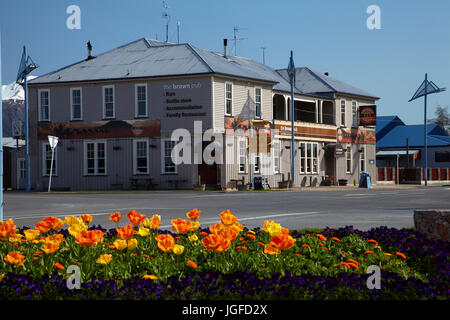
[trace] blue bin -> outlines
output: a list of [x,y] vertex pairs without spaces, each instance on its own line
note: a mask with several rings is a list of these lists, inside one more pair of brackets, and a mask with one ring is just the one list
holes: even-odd
[[362,171],[360,174],[359,187],[362,188],[371,188],[370,175],[367,171]]

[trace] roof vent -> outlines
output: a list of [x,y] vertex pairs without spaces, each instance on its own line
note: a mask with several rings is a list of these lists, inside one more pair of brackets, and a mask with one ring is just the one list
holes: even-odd
[[227,40],[229,39],[223,39],[224,47],[224,58],[227,58]]
[[324,73],[325,76],[329,76],[329,73],[327,72]]

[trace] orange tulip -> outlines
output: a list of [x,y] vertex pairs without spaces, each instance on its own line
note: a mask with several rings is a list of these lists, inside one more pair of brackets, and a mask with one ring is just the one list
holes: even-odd
[[291,236],[283,234],[280,234],[280,235],[273,237],[272,236],[271,242],[273,245],[277,247],[281,250],[287,250],[291,248],[294,244],[296,240]]
[[400,257],[401,257],[401,258],[406,260],[406,255],[402,254],[404,253],[398,252],[395,254]]
[[310,247],[309,244],[303,244],[302,246],[303,248],[307,248]]
[[378,242],[375,240],[372,239],[368,240],[368,243],[371,243],[375,245],[378,245]]
[[54,266],[56,268],[61,269],[59,270],[64,270],[64,266],[63,265],[59,263],[55,263]]
[[218,252],[226,252],[229,248],[231,244],[231,241],[229,239],[223,238],[222,238],[220,242],[218,247],[217,247],[215,251]]
[[98,230],[92,230],[90,231],[86,230],[82,230],[76,237],[76,243],[82,246],[93,246],[97,244],[98,242],[102,241],[104,234],[102,231]]
[[127,216],[130,221],[134,226],[138,226],[142,224],[145,218],[145,215],[139,213],[134,210],[131,210],[127,215]]
[[52,228],[52,227],[48,222],[44,221],[39,221],[35,226],[35,227],[39,232],[43,234],[49,232]]
[[144,220],[144,226],[148,228],[153,229],[155,230],[159,228],[159,227],[162,223],[161,221],[161,217],[158,215],[153,215],[152,218]]
[[197,264],[194,262],[190,260],[187,260],[187,262],[190,266],[194,268],[194,269],[197,268]]
[[325,241],[327,240],[327,238],[321,234],[318,234],[315,236],[319,237],[320,240]]
[[135,232],[132,225],[128,225],[121,228],[117,228],[116,231],[117,231],[117,235],[120,239],[127,240],[131,239],[134,236]]
[[268,243],[270,244],[266,244],[264,248],[264,253],[272,255],[276,255],[280,253],[281,251],[277,246],[272,243]]
[[237,217],[232,214],[229,210],[226,210],[220,213],[221,221],[224,225],[231,225],[237,221],[238,219]]
[[12,219],[7,220],[9,221],[0,221],[0,237],[7,238],[8,238],[16,232],[16,227]]
[[183,234],[185,234],[190,231],[191,231],[192,226],[192,222],[190,221],[179,218],[178,218],[174,220],[171,220],[172,228],[175,232]]
[[87,225],[91,223],[93,219],[93,217],[89,214],[84,214],[80,216],[80,217],[85,224]]
[[331,240],[338,242],[342,242],[341,241],[340,239],[336,237],[332,237]]
[[57,231],[63,227],[64,223],[64,221],[56,217],[52,217],[50,216],[42,219],[43,222],[45,222],[50,225],[51,229]]
[[367,251],[363,253],[365,254],[364,255],[372,254],[373,256],[374,252],[372,251]]
[[211,234],[207,235],[209,236],[204,237],[201,241],[204,247],[205,247],[212,250],[216,250],[219,246],[221,242],[221,237],[217,236],[219,235]]
[[13,252],[9,252],[7,256],[4,257],[4,260],[9,263],[14,265],[16,267],[23,264],[25,260],[25,257],[21,252],[17,251],[11,251]]
[[109,219],[110,220],[116,223],[118,223],[122,218],[122,216],[120,212],[114,212],[116,213],[110,214]]
[[157,245],[160,250],[167,253],[172,251],[175,246],[175,241],[173,237],[169,234],[163,234],[156,237],[155,238],[156,242],[157,240]]
[[218,235],[225,227],[225,225],[220,222],[210,226],[209,229],[209,230],[211,233],[212,234]]
[[193,209],[186,213],[187,218],[191,220],[195,220],[199,218],[201,214],[201,211],[195,208],[196,209]]
[[254,240],[255,239],[257,238],[253,235],[251,234],[248,234],[247,237]]
[[50,236],[45,239],[46,243],[48,241],[52,241],[59,242],[59,243],[63,241],[64,237],[62,234],[54,234]]

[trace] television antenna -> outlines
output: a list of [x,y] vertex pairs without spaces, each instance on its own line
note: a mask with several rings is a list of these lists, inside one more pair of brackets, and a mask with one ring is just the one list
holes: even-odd
[[169,6],[168,4],[168,0],[163,0],[163,7],[165,10],[165,12],[163,14],[163,18],[165,18],[166,22],[166,44],[168,41],[168,33],[169,23],[170,17],[168,13]]
[[239,30],[249,30],[246,28],[240,28],[235,26],[234,29],[234,36],[232,40],[234,41],[234,54],[236,57],[237,53],[237,41],[244,40],[248,40],[248,38],[237,38],[237,34]]

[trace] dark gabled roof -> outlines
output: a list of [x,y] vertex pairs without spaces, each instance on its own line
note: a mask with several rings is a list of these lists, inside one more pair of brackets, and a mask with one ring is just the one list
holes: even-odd
[[376,119],[376,139],[377,141],[384,137],[385,135],[395,127],[399,125],[405,125],[405,123],[397,116],[377,116]]
[[[303,93],[316,94],[321,94],[340,93],[359,96],[368,97],[374,99],[380,99],[374,95],[328,76],[318,72],[313,71],[305,66],[301,68],[296,68],[295,81],[295,87]],[[287,80],[289,79],[287,69],[276,70]]]

